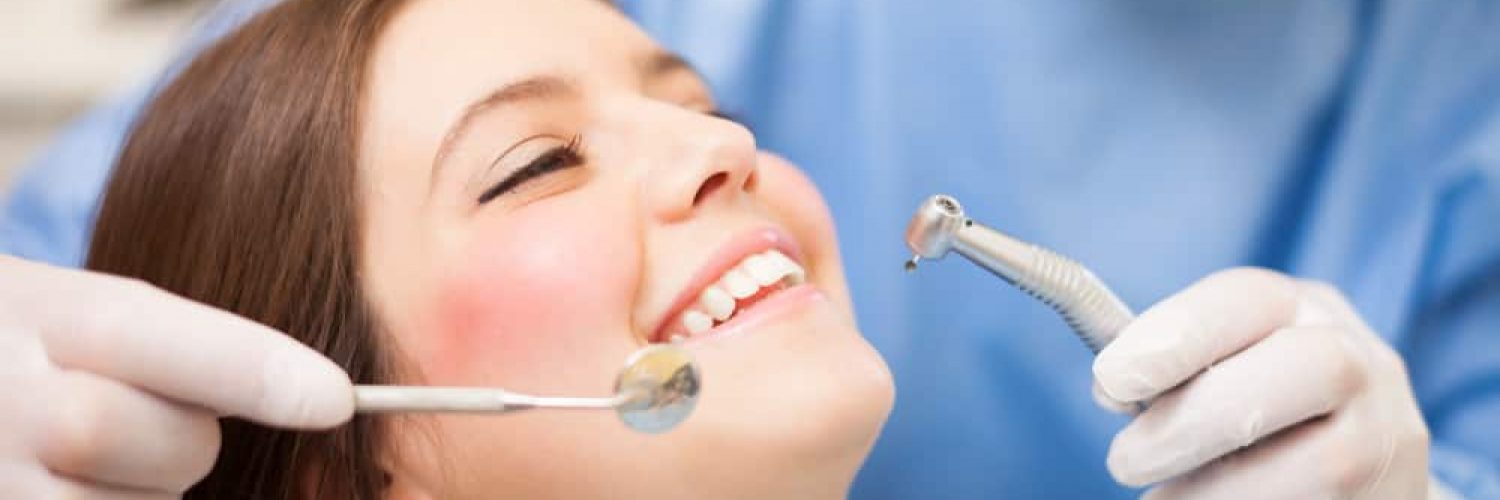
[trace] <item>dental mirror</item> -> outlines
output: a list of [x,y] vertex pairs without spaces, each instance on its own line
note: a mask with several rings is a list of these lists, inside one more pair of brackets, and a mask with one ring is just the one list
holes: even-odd
[[695,407],[701,385],[697,367],[685,350],[673,346],[657,345],[640,350],[633,354],[617,379],[616,395],[627,395],[626,400],[614,408],[626,425],[637,431],[655,434],[670,430],[686,419]]
[[691,356],[684,350],[674,345],[650,345],[631,354],[616,379],[615,395],[610,397],[565,397],[528,395],[495,388],[364,385],[355,385],[355,408],[360,413],[462,412],[471,413],[506,413],[537,408],[570,409],[613,409],[625,425],[638,432],[657,434],[671,430],[687,418],[695,407],[700,389],[699,371]]

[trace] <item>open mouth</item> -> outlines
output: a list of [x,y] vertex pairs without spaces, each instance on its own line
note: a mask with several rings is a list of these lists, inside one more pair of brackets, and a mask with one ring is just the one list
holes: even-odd
[[731,320],[741,313],[768,297],[786,289],[803,284],[806,280],[806,273],[803,267],[781,251],[774,248],[749,255],[726,270],[723,274],[699,291],[695,300],[689,303],[666,322],[652,341],[661,342],[684,340],[707,334],[716,327]]

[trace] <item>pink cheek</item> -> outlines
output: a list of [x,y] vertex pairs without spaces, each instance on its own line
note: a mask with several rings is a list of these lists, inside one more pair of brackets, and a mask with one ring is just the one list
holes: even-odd
[[[601,234],[593,224],[579,224],[564,228],[550,222],[531,229],[522,220],[509,222],[504,230],[490,231],[472,240],[456,261],[449,264],[438,288],[435,319],[437,326],[424,337],[423,372],[430,383],[454,383],[499,382],[530,385],[545,384],[556,373],[536,368],[566,366],[568,361],[629,338],[629,318],[638,272],[638,246],[623,234]],[[606,252],[600,245],[613,239]],[[527,235],[525,243],[516,235]]]

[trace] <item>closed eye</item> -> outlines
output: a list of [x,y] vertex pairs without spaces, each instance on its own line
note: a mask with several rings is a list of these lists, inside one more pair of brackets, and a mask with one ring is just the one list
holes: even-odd
[[477,203],[483,204],[514,190],[528,182],[554,172],[584,164],[584,157],[580,148],[581,136],[575,135],[573,139],[564,145],[553,148],[541,154],[521,168],[516,170],[483,192],[478,198]]
[[748,126],[737,114],[719,109],[714,109],[706,112],[709,116],[737,123],[748,128]]

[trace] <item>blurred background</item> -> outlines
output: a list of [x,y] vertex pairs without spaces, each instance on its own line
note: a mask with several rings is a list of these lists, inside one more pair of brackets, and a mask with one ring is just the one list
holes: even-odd
[[209,0],[0,0],[0,192],[6,192],[17,171],[45,147],[52,136],[95,103],[145,83],[166,64],[175,46],[187,36],[198,15],[213,2]]

